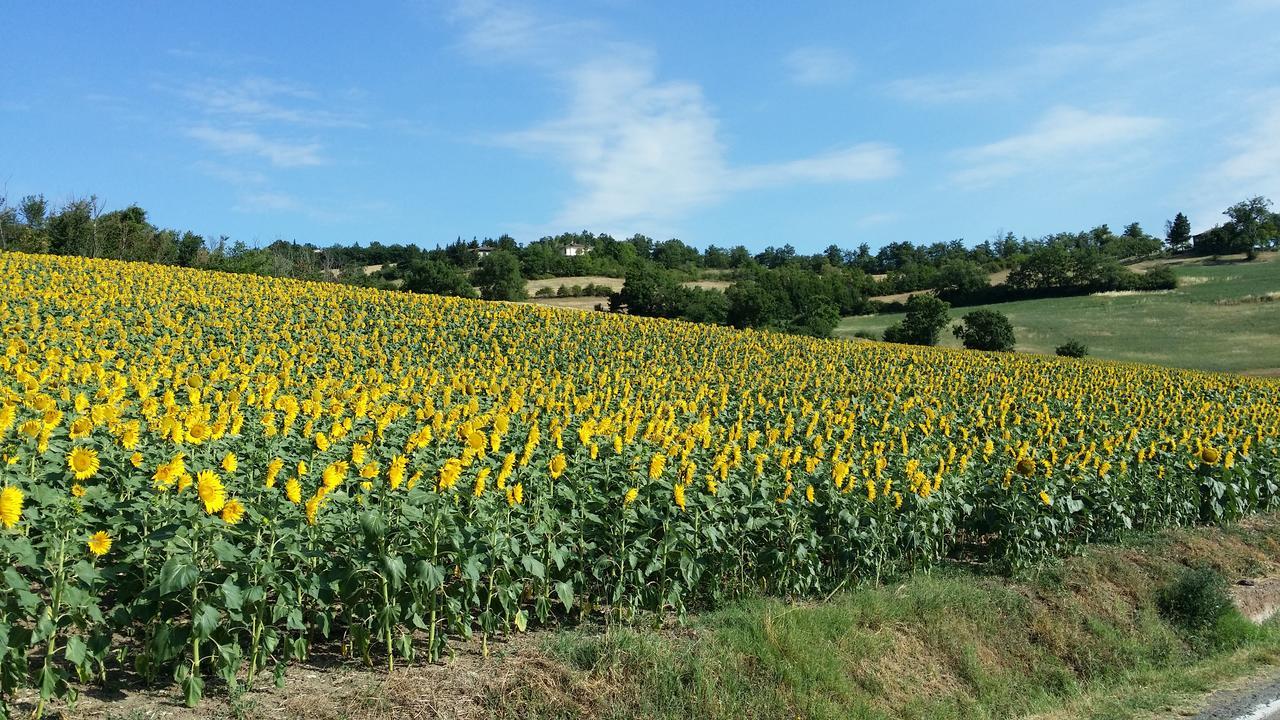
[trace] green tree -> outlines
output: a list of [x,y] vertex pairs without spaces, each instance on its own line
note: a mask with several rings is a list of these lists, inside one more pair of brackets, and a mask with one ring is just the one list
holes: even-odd
[[961,325],[954,328],[954,335],[961,340],[965,348],[977,350],[996,351],[1013,351],[1016,342],[1013,327],[1005,314],[989,309],[981,309],[970,312],[963,317]]
[[454,266],[446,262],[428,259],[413,262],[407,267],[402,288],[411,292],[470,298],[475,298],[477,294],[465,274]]
[[1034,251],[1010,273],[1007,281],[1011,287],[1027,289],[1069,286],[1072,281],[1072,254],[1060,244],[1055,243]]
[[949,295],[964,295],[982,290],[989,287],[988,273],[976,263],[966,260],[951,260],[944,263],[939,269],[935,282],[935,287],[940,294]]
[[1079,358],[1085,357],[1088,353],[1088,347],[1083,343],[1074,339],[1070,339],[1062,345],[1058,346],[1055,350],[1056,355],[1064,357]]
[[1184,252],[1191,247],[1191,226],[1189,220],[1183,213],[1179,212],[1174,219],[1166,223],[1166,243],[1170,251],[1176,253]]
[[931,346],[937,344],[941,331],[950,321],[949,304],[929,294],[922,293],[911,296],[906,305],[906,315],[902,321],[887,328],[884,333],[884,339],[889,342]]
[[716,290],[677,286],[674,313],[677,317],[691,322],[721,324],[725,324],[728,308],[728,302],[723,292]]
[[755,280],[745,280],[733,284],[724,292],[728,303],[727,322],[737,328],[757,327],[768,324],[774,317],[776,310],[776,304],[772,296]]
[[797,332],[815,337],[826,338],[831,337],[835,327],[839,324],[840,316],[837,307],[831,302],[824,298],[818,298],[808,304],[792,323],[793,330]]
[[1250,261],[1256,258],[1259,247],[1273,240],[1280,231],[1276,226],[1275,218],[1270,211],[1271,200],[1258,196],[1234,205],[1223,213],[1229,217],[1229,221],[1225,225],[1226,234],[1231,252],[1244,252]]
[[473,278],[480,291],[483,298],[487,300],[519,300],[526,298],[525,281],[521,273],[520,259],[512,252],[500,250],[491,253],[481,260]]

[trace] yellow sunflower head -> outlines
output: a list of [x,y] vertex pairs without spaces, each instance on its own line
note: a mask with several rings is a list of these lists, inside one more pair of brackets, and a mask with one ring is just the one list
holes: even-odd
[[224,522],[234,525],[240,522],[246,510],[237,498],[233,498],[226,501],[222,509],[221,516]]
[[97,473],[100,467],[100,462],[96,451],[86,447],[76,446],[67,456],[68,466],[77,480],[88,479]]
[[104,531],[98,531],[90,537],[87,544],[90,552],[99,557],[106,554],[112,546],[112,539],[108,533]]

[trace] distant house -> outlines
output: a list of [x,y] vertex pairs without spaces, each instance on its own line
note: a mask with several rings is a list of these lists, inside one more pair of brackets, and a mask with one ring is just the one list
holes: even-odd
[[497,248],[492,246],[480,246],[474,250],[479,258],[483,258],[489,255],[493,252],[497,250]]
[[569,257],[573,257],[587,254],[590,250],[590,247],[576,243],[574,244],[570,244],[564,247],[563,252],[564,256]]

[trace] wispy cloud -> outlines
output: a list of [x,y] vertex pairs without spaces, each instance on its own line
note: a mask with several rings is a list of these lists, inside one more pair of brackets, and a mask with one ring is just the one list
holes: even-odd
[[855,223],[856,227],[863,228],[873,227],[890,223],[897,221],[901,217],[896,213],[883,212],[881,213],[872,213],[857,219]]
[[498,0],[457,0],[448,18],[461,29],[461,46],[473,60],[481,62],[502,62],[514,60],[552,67],[571,58],[565,55],[599,40],[602,30],[600,24],[585,20],[553,18],[524,5]]
[[1250,105],[1244,107],[1247,125],[1239,132],[1228,137],[1222,147],[1224,157],[1199,178],[1192,193],[1195,205],[1190,216],[1197,231],[1209,228],[1222,220],[1220,213],[1231,204],[1259,195],[1280,201],[1280,87],[1262,95]]
[[1028,86],[1061,77],[1081,67],[1094,63],[1098,65],[1116,65],[1138,50],[1117,50],[1109,43],[1073,42],[1048,45],[1025,50],[1020,57],[1011,60],[996,69],[916,76],[893,81],[888,84],[889,92],[904,100],[927,104],[941,104],[974,101],[1013,96]]
[[1041,170],[1067,171],[1071,168],[1082,168],[1087,162],[1100,159],[1100,153],[1114,154],[1119,151],[1130,151],[1159,132],[1166,123],[1161,118],[1133,115],[1094,113],[1067,106],[1051,108],[1030,130],[985,145],[961,150],[954,155],[965,166],[951,176],[952,182],[962,187],[973,188],[986,186],[998,181]]
[[546,153],[566,164],[578,188],[553,222],[560,227],[639,227],[665,223],[735,192],[807,182],[844,182],[872,180],[892,176],[900,170],[895,148],[872,143],[849,146],[805,158],[768,164],[737,167],[729,165],[716,118],[699,85],[690,82],[658,80],[650,64],[638,58],[594,62],[570,71],[570,102],[564,116],[549,123],[502,137],[503,144],[526,151]]
[[816,47],[802,47],[792,51],[783,60],[793,82],[800,85],[813,86],[836,85],[847,81],[852,77],[856,69],[856,65],[846,52],[834,48]]
[[[507,59],[541,69],[566,88],[567,104],[556,119],[495,138],[500,145],[552,158],[567,169],[575,185],[548,227],[588,227],[637,230],[665,226],[693,211],[738,192],[810,182],[856,182],[888,177],[900,171],[897,150],[880,143],[853,143],[807,157],[751,166],[731,165],[714,109],[697,82],[660,79],[652,52],[635,45],[612,41],[601,31],[565,40],[580,23],[574,20],[549,20],[520,6],[503,5],[483,0],[461,2],[452,16],[459,23],[470,54],[497,53]],[[834,79],[837,74],[852,70],[828,55],[824,76],[815,65],[808,79]],[[548,43],[567,42],[570,47],[562,52],[547,51]]]
[[230,155],[245,155],[256,156],[267,160],[271,165],[283,168],[313,166],[325,164],[325,160],[321,155],[319,143],[300,143],[267,139],[258,133],[250,130],[223,129],[201,124],[186,131],[189,136],[222,153]]
[[179,89],[179,93],[209,115],[234,122],[265,122],[299,126],[324,127],[361,127],[365,124],[345,109],[333,107],[339,103],[321,97],[318,93],[305,87],[269,78],[255,76],[233,81],[207,80],[191,83]]
[[790,185],[807,182],[821,183],[865,181],[883,179],[897,175],[901,169],[898,149],[886,143],[862,143],[850,147],[840,148],[797,160],[736,168],[732,174],[736,187],[749,188]]

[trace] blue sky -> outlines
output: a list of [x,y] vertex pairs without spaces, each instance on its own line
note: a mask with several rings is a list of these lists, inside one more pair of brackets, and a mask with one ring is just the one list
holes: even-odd
[[520,241],[580,229],[755,249],[790,242],[802,251],[890,242],[981,241],[1002,230],[1029,235],[1138,221],[1155,233],[1178,210],[1188,213],[1197,229],[1215,224],[1228,204],[1257,194],[1280,200],[1280,2],[1273,0],[1128,2],[677,3],[618,0],[549,3],[461,0],[454,2],[323,3],[28,3],[5,8],[5,42],[0,51],[0,179],[10,200],[41,191],[54,201],[96,192],[110,208],[137,202],[161,225],[264,244],[278,237],[308,242],[412,242],[429,247],[455,238],[510,233]]

